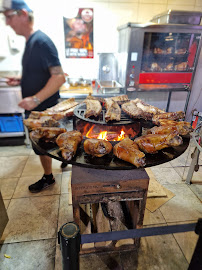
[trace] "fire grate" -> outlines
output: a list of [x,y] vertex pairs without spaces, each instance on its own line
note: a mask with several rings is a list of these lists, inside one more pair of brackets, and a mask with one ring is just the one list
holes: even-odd
[[136,120],[131,118],[126,114],[122,111],[121,113],[121,117],[120,121],[114,121],[106,122],[105,119],[106,108],[104,107],[103,107],[101,112],[99,116],[96,118],[86,118],[85,115],[86,110],[86,106],[85,104],[81,104],[77,106],[74,111],[74,117],[76,117],[83,120],[83,121],[90,122],[96,124],[115,126],[122,125],[126,125],[134,123]]

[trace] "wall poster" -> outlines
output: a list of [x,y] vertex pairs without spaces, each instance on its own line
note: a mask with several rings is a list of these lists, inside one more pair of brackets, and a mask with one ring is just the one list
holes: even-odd
[[63,17],[64,21],[64,25],[65,45],[65,52],[66,58],[93,58],[94,56],[93,41],[93,8],[80,8],[79,7],[77,16],[73,18],[69,18]]

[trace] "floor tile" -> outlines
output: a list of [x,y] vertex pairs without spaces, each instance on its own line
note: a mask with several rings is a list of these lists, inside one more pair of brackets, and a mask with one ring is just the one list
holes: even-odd
[[121,265],[120,257],[118,252],[109,252],[111,253],[97,254],[91,254],[83,256],[80,257],[80,270],[98,269],[103,270],[123,270],[123,269]]
[[18,198],[39,196],[52,195],[60,194],[61,190],[61,174],[57,174],[59,175],[54,175],[56,181],[55,184],[46,189],[45,189],[38,193],[33,193],[29,192],[28,187],[30,185],[34,183],[40,179],[42,177],[36,176],[30,176],[22,177],[20,178],[15,191],[13,195],[13,198]]
[[162,214],[159,209],[152,213],[149,210],[145,209],[145,213],[143,223],[143,225],[147,226],[145,225],[160,224],[164,224],[166,223],[164,218]]
[[60,228],[63,224],[69,222],[73,221],[73,210],[72,205],[69,205],[69,194],[62,194],[60,197],[59,215],[58,222],[58,232]]
[[169,184],[173,184],[180,183],[182,182],[181,178],[175,170],[174,168],[166,168],[160,167],[162,168],[151,167],[151,169],[158,182],[163,185],[171,183]]
[[191,152],[191,148],[189,147],[183,154],[171,161],[170,162],[173,167],[183,166],[187,166],[186,165],[188,161],[189,156],[190,158]]
[[[190,167],[178,167],[174,168],[175,170],[179,175],[182,179],[184,182],[186,179],[188,174],[189,168]],[[194,183],[201,182],[202,182],[202,166],[200,166],[198,171],[196,173],[195,170],[192,176],[191,182],[193,181]]]
[[30,154],[31,150],[32,149],[28,148],[24,145],[20,146],[8,146],[0,147],[0,156],[3,157],[20,156],[28,156]]
[[4,204],[6,209],[8,209],[9,204],[11,200],[6,200],[8,199],[4,200]]
[[[175,233],[174,236],[184,255],[188,262],[190,263],[191,259],[195,249],[198,238],[198,235],[193,231],[189,232],[181,233]],[[168,225],[185,224],[185,222],[180,222],[182,223],[168,223]],[[195,223],[195,221],[193,221],[189,223]],[[190,222],[186,222],[186,224],[188,223]]]
[[63,270],[62,267],[62,256],[60,248],[60,245],[58,243],[58,237],[56,240],[56,248],[55,263],[55,269],[53,270]]
[[2,239],[6,243],[11,243],[16,242],[36,240],[52,238],[56,238],[57,234],[57,223],[58,217],[59,199],[59,195],[51,195],[53,196],[48,196],[28,198],[16,199],[12,199],[7,210],[9,221],[7,225],[3,234]]
[[[22,176],[25,176],[38,175],[42,176],[44,172],[40,162],[39,156],[35,155],[35,156],[30,155],[28,158],[26,165],[23,171]],[[60,166],[61,162],[57,160],[53,159],[52,160],[52,168],[53,174],[61,174],[62,172]]]
[[[184,256],[172,235],[165,235],[161,236],[154,236],[141,238],[141,241],[138,257],[136,252],[129,252],[125,253],[125,258],[123,258],[121,253],[121,261],[124,266],[124,270],[177,270],[184,270],[188,268],[188,264]],[[133,268],[135,264],[136,268]]]
[[[39,270],[54,270],[55,245],[55,239],[48,239],[50,240],[45,240],[26,242],[17,243],[0,245],[0,269],[3,270],[34,270],[32,269]],[[12,258],[9,259],[4,257],[4,254],[8,255]]]
[[1,189],[3,199],[11,199],[16,188],[17,184],[19,180],[19,178],[4,178],[0,179],[0,191]]
[[182,184],[174,185],[168,184],[170,185],[165,185],[166,188],[173,192],[176,196],[174,197],[161,207],[160,210],[164,217],[166,221],[167,222],[178,222],[183,221],[196,220],[202,216],[202,210],[201,203],[186,184]]
[[192,191],[198,198],[202,203],[202,185],[192,184],[188,187],[192,190]]
[[20,177],[27,161],[28,157],[26,156],[13,156],[9,157],[0,157],[0,178],[18,177]]
[[70,171],[65,171],[67,172],[63,172],[62,175],[62,180],[61,191],[62,195],[64,193],[68,193],[69,191],[69,182],[71,182],[71,178],[72,172]]

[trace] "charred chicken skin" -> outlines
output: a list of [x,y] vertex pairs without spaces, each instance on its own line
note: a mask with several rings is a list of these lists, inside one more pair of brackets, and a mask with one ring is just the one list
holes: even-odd
[[54,142],[58,135],[66,131],[67,130],[63,128],[51,127],[40,127],[30,132],[30,137],[35,140],[43,139],[45,141],[50,141]]
[[103,139],[86,139],[84,142],[84,151],[88,154],[92,156],[99,157],[101,157],[105,155],[110,153],[111,152],[113,147],[112,146],[110,142],[102,140]]
[[160,126],[158,127],[156,126],[152,128],[147,130],[146,133],[146,135],[151,134],[159,134],[163,135],[164,134],[168,134],[175,133],[179,135],[179,133],[176,126]]
[[86,104],[86,108],[85,117],[88,118],[92,116],[96,117],[99,116],[100,112],[101,114],[102,108],[101,104],[99,100],[95,100],[87,99],[84,101]]
[[135,142],[128,138],[125,138],[114,146],[113,150],[113,154],[117,157],[134,165],[137,167],[142,167],[146,165],[145,160],[145,155],[144,153],[140,151],[138,146]]
[[192,133],[192,128],[190,123],[189,122],[181,121],[177,121],[179,122],[171,120],[159,119],[159,121],[158,121],[161,127],[162,126],[174,126],[176,127],[179,134],[180,135],[186,135],[190,133],[191,131]]
[[54,119],[50,118],[52,117],[46,116],[44,116],[39,119],[29,119],[31,118],[25,119],[23,121],[24,125],[30,129],[32,129],[42,127],[59,127],[59,122]]
[[116,121],[120,121],[121,117],[121,109],[117,102],[116,102],[112,100],[108,99],[105,104],[105,105],[107,109],[105,116],[105,120],[106,122],[115,120]]
[[157,125],[159,124],[159,120],[162,119],[176,120],[183,119],[185,117],[185,113],[182,111],[178,111],[176,112],[163,113],[156,115],[154,115],[152,119],[153,123]]
[[78,131],[71,131],[60,134],[57,138],[56,141],[56,142],[60,149],[63,157],[65,160],[69,161],[73,158],[76,153],[78,146],[81,143],[82,139],[82,134]]
[[123,104],[122,106],[122,110],[131,117],[140,119],[142,118],[146,120],[151,120],[154,115],[164,113],[164,111],[156,107],[150,105],[137,98],[137,99],[131,101]]
[[175,134],[177,133],[170,133],[172,134],[165,135],[155,134],[151,134],[139,137],[134,140],[138,145],[141,150],[146,153],[156,153],[160,150],[169,147],[174,146],[178,146],[182,144],[183,142],[182,138],[178,135]]

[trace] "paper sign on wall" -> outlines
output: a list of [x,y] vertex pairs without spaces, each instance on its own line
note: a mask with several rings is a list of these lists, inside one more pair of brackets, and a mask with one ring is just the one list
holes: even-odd
[[66,58],[93,58],[94,56],[93,43],[93,9],[91,8],[79,8],[78,10],[78,14],[73,18],[69,18],[63,17],[64,21],[64,26],[65,46],[65,50]]

